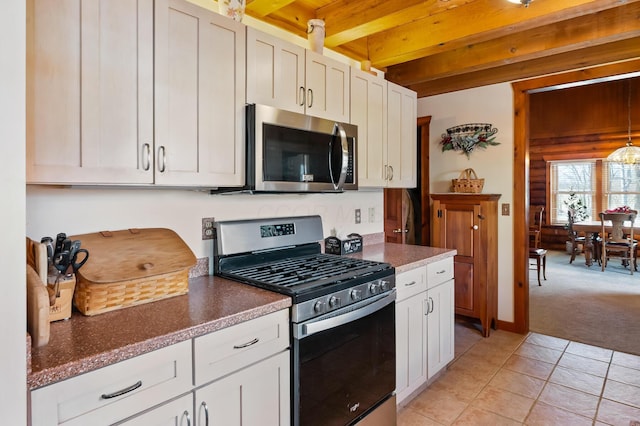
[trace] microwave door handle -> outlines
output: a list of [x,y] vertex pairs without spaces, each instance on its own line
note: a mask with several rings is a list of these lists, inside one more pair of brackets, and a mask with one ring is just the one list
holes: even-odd
[[[342,153],[341,158],[341,164],[340,175],[338,183],[333,182],[335,190],[342,190],[343,187],[346,180],[348,164],[348,146],[346,133],[344,129],[338,122],[334,123],[333,135],[339,134],[341,141],[341,149]],[[332,179],[333,179],[332,163],[331,152],[329,154],[329,166]]]

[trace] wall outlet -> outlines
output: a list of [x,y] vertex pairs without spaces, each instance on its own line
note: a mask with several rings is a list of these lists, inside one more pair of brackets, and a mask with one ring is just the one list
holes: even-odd
[[370,207],[368,210],[368,217],[369,223],[374,223],[376,219],[375,207]]
[[355,222],[356,224],[360,224],[361,222],[361,209],[355,209]]
[[509,216],[510,214],[510,205],[507,203],[503,203],[501,206],[502,211],[502,215],[505,216]]
[[215,219],[213,218],[203,218],[202,221],[202,240],[207,240],[214,239],[215,234],[215,230],[213,224]]

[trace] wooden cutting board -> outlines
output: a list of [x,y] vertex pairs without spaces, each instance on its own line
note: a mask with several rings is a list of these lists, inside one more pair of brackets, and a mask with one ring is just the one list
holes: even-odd
[[26,281],[27,289],[27,328],[32,340],[32,346],[37,347],[47,345],[50,335],[49,310],[49,296],[46,288],[39,275],[32,266],[27,265]]

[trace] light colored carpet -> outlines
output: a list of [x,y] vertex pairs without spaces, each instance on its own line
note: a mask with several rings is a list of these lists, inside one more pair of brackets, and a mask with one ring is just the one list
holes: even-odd
[[640,355],[640,272],[635,272],[633,276],[616,260],[611,261],[603,273],[597,263],[589,268],[585,265],[583,256],[578,256],[573,264],[569,264],[569,255],[560,251],[549,251],[547,255],[547,281],[542,280],[542,287],[538,286],[535,267],[531,267],[529,284],[530,292],[530,327],[531,331],[624,352]]

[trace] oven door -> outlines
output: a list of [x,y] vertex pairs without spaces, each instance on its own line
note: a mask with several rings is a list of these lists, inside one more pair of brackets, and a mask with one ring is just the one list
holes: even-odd
[[[330,314],[299,324],[294,324],[293,375],[293,413],[294,425],[344,426],[359,420],[389,398],[395,390],[395,289],[376,298],[365,300],[356,306],[352,305]],[[392,410],[393,419],[385,424],[395,424],[395,410]]]

